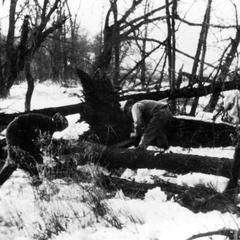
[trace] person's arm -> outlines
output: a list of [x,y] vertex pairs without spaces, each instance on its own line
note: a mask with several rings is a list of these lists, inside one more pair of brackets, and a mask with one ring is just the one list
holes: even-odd
[[133,106],[131,112],[132,110],[133,123],[134,129],[134,133],[136,136],[140,136],[142,134],[143,122],[142,117],[141,104],[139,103],[135,103]]

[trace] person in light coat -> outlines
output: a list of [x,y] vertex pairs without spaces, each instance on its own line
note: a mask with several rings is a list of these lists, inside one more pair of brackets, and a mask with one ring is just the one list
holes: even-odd
[[232,124],[237,125],[240,123],[240,92],[237,90],[233,90],[235,91],[230,91],[226,94],[225,95],[222,102],[218,105],[216,109],[213,113],[213,120],[216,120],[217,116],[221,114],[222,114],[222,121],[227,122]]
[[163,101],[146,100],[142,100],[134,103],[133,100],[129,100],[125,106],[125,110],[128,114],[132,113],[131,114],[133,122],[133,128],[134,130],[130,137],[141,137],[138,148],[146,149],[150,145],[156,146],[165,150],[169,147],[166,133],[166,129],[167,125],[171,122],[173,115],[167,103]]

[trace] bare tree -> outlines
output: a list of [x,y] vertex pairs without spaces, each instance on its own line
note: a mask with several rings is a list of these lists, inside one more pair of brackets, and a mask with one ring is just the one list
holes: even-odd
[[[213,79],[213,83],[217,82],[217,81],[223,84],[223,86],[224,88],[224,82],[229,72],[231,64],[234,59],[236,55],[240,40],[240,28],[239,25],[236,29],[236,34],[234,39],[231,39],[231,42],[229,46],[227,49],[230,47],[230,49],[226,56],[225,61],[219,65],[218,70],[216,74]],[[212,112],[215,108],[216,104],[217,104],[220,93],[213,93],[208,104],[205,109],[205,111],[209,111]],[[224,55],[225,51],[223,54]]]
[[[171,91],[175,91],[175,74],[176,56],[176,43],[175,30],[176,32],[175,25],[175,15],[177,15],[177,0],[173,0],[172,11],[170,15],[170,7],[169,0],[165,0],[166,4],[166,8],[167,26],[167,33],[166,46],[166,50],[168,61],[168,71],[169,83]],[[171,107],[172,111],[175,112],[176,110],[176,102],[172,100]]]
[[[194,76],[197,74],[197,71],[199,63],[200,56],[201,54],[200,67],[198,76],[203,77],[204,65],[204,64],[206,52],[206,46],[208,33],[210,21],[210,17],[212,0],[209,0],[207,6],[204,17],[201,30],[199,37],[198,44],[196,52],[194,61],[193,63],[191,75]],[[191,116],[194,116],[197,108],[199,98],[194,98],[194,99],[190,113]]]
[[[136,31],[146,24],[159,21],[165,19],[165,16],[160,16],[154,17],[153,15],[165,9],[165,5],[163,6],[157,7],[148,12],[143,13],[143,15],[134,18],[129,20],[135,9],[143,3],[143,0],[133,0],[130,6],[121,17],[117,19],[118,14],[117,9],[117,2],[118,1],[114,0],[110,2],[110,7],[105,19],[104,34],[104,42],[102,51],[98,57],[95,66],[101,68],[105,74],[109,72],[111,62],[114,56],[115,64],[115,70],[114,85],[117,86],[122,80],[122,78],[116,82],[118,78],[119,72],[119,60],[118,62],[119,57],[121,42],[132,40],[135,41],[136,39]],[[110,24],[110,16],[113,12],[114,19],[113,24]],[[141,58],[141,64],[137,64],[139,68],[142,65],[143,61]]]
[[146,0],[144,8],[144,14],[146,17],[145,22],[146,20],[146,23],[144,29],[142,45],[142,48],[140,49],[141,53],[142,64],[141,65],[141,74],[140,81],[141,79],[142,88],[144,88],[146,81],[146,45],[147,41],[146,41],[148,34],[148,27],[147,18],[147,14],[149,11],[149,4],[148,0]]
[[[17,0],[11,0],[10,4],[9,25],[6,44],[5,49],[6,49],[5,60],[2,64],[1,71],[2,76],[3,76],[1,84],[0,93],[1,97],[7,96],[9,91],[17,77],[20,72],[24,70],[26,62],[27,66],[25,72],[28,77],[29,77],[29,81],[32,81],[29,64],[32,60],[34,55],[41,45],[47,38],[47,37],[57,29],[61,27],[64,22],[66,21],[66,17],[61,18],[57,19],[50,24],[48,24],[55,13],[59,5],[60,0],[56,0],[51,3],[49,0],[44,0],[42,5],[36,0],[34,2],[38,8],[36,8],[40,11],[38,14],[39,18],[39,23],[32,25],[32,28],[29,28],[29,23],[31,16],[27,15],[25,17],[22,26],[20,41],[16,41],[15,36],[16,17],[17,15],[16,10],[17,4]],[[27,105],[29,109],[29,104],[27,102],[26,107]],[[30,91],[28,96],[31,96]],[[32,89],[32,82],[31,87]]]

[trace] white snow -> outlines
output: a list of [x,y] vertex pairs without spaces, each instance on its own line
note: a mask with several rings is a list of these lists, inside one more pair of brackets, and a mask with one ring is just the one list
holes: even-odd
[[[42,84],[41,83],[37,83],[34,90],[31,103],[31,109],[38,109],[48,107],[53,107],[62,106],[66,105],[79,103],[80,99],[76,94],[81,93],[81,85],[74,88],[67,88],[63,87],[58,84],[52,83],[51,81],[47,81]],[[11,89],[9,98],[5,99],[1,99],[1,103],[0,110],[8,113],[24,111],[24,104],[25,96],[27,88],[27,84],[25,82],[18,85],[14,85]]]
[[[239,217],[230,213],[222,213],[215,211],[204,213],[194,213],[175,202],[171,199],[167,200],[166,194],[158,187],[147,192],[142,200],[126,197],[122,191],[118,191],[113,198],[104,198],[104,191],[91,184],[70,182],[62,179],[58,179],[50,181],[44,180],[43,184],[37,188],[33,188],[27,174],[18,169],[0,189],[0,239],[9,240],[25,240],[40,239],[63,240],[126,240],[172,240],[176,239],[183,240],[188,238],[195,234],[227,228],[239,229],[240,221]],[[194,186],[198,184],[211,185],[219,192],[223,191],[228,179],[199,173],[190,173],[183,175],[167,175],[166,171],[154,169],[139,169],[135,172],[127,168],[122,175],[123,178],[139,182],[153,182],[153,178],[158,177],[182,185]],[[58,85],[49,83],[38,84],[34,93],[33,108],[39,108],[79,103],[79,99],[74,92],[81,94],[80,87],[66,89]],[[25,84],[14,86],[9,98],[1,101],[1,107],[8,112],[22,111],[25,92]],[[234,151],[233,147],[223,148],[209,148],[183,149],[179,147],[171,147],[170,151],[180,153],[232,158]],[[86,123],[78,122],[80,115],[67,116],[70,125],[65,131],[56,133],[54,137],[59,138],[75,139],[90,127]],[[108,210],[102,217],[96,213],[95,207],[97,203]],[[211,239],[226,239],[221,236],[215,236]]]

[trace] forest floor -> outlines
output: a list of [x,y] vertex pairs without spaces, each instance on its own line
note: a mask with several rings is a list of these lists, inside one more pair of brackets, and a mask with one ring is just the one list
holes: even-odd
[[[100,171],[108,171],[92,165],[87,165],[78,169],[92,177],[92,182],[75,182],[70,179],[60,179],[50,180],[44,179],[43,184],[38,187],[32,187],[31,182],[27,174],[20,170],[15,171],[11,177],[0,189],[0,239],[11,240],[45,240],[49,239],[56,240],[103,240],[127,240],[185,240],[196,234],[226,229],[238,230],[240,225],[240,217],[229,212],[222,213],[218,211],[212,211],[205,213],[195,213],[177,203],[174,198],[168,199],[167,195],[158,187],[148,191],[143,199],[129,198],[120,190],[113,196],[109,197],[107,192],[96,185],[94,178]],[[127,169],[121,174],[122,178],[138,182],[153,183],[156,177],[181,185],[194,186],[201,184],[213,188],[219,192],[223,191],[227,183],[227,178],[197,173],[190,173],[183,175],[168,174],[165,170],[138,169],[137,172]],[[72,104],[80,102],[79,96],[81,87],[64,88],[50,82],[46,82],[37,85],[33,95],[32,104],[32,109]],[[24,106],[24,98],[26,90],[26,84],[15,85],[9,98],[1,101],[1,111],[10,112],[22,111]],[[169,151],[180,153],[232,158],[234,151],[234,147],[216,148],[206,148],[184,149],[180,147],[170,147]],[[81,134],[88,129],[88,125],[84,123],[76,123],[79,117],[78,113],[77,115],[68,116],[69,126],[63,133],[55,133],[55,137],[61,137],[69,139],[75,139]],[[226,239],[226,237],[216,235],[211,238],[207,237],[200,239]],[[50,156],[45,156],[46,161]]]

